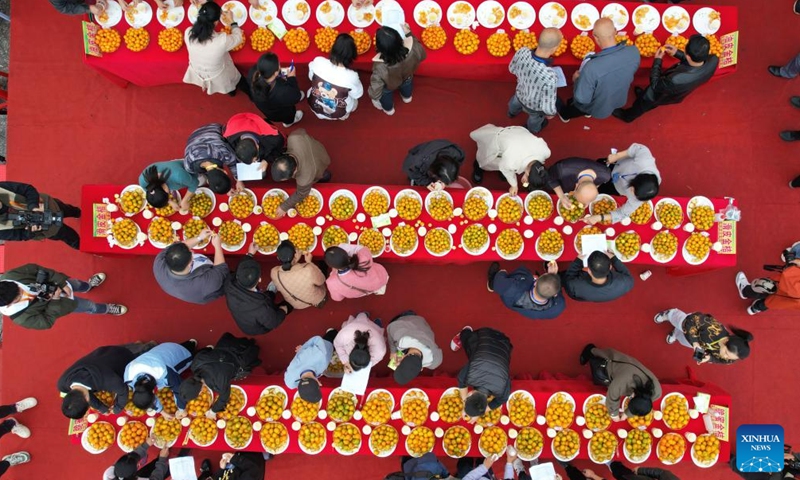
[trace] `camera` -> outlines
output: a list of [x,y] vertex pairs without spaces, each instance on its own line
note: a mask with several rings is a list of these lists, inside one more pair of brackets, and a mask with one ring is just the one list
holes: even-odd
[[40,226],[42,230],[47,230],[53,226],[61,226],[63,223],[63,212],[54,212],[47,210],[41,212],[24,210],[9,209],[8,219],[11,220],[14,227],[21,227],[25,229],[29,229],[35,226]]
[[48,276],[47,272],[41,269],[37,271],[35,282],[28,286],[32,293],[42,300],[50,300],[58,288],[55,284],[50,283],[46,281]]
[[798,258],[797,257],[793,249],[786,249],[782,252],[781,257],[787,266],[793,261]]
[[704,350],[700,348],[696,348],[694,351],[693,355],[693,359],[698,362],[700,362],[705,358],[706,354],[705,350]]

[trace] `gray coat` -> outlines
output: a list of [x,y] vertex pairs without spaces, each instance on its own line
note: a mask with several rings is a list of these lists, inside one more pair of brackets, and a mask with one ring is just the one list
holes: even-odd
[[442,351],[436,344],[433,331],[424,318],[416,315],[406,315],[391,322],[386,329],[390,351],[390,353],[394,353],[398,351],[400,342],[404,337],[408,337],[414,341],[420,343],[428,349],[430,353],[423,351],[423,357],[422,366],[425,368],[434,369],[441,365],[443,357]]
[[213,265],[209,263],[198,267],[186,275],[177,275],[171,272],[166,262],[166,249],[157,255],[153,267],[154,276],[162,290],[169,295],[189,303],[206,304],[224,295],[224,283],[229,274],[228,264]]
[[621,399],[625,396],[631,396],[638,385],[643,385],[649,380],[653,382],[653,393],[650,399],[654,401],[662,396],[662,390],[658,378],[648,369],[637,360],[614,349],[605,349],[593,348],[592,353],[597,356],[607,360],[606,370],[611,382],[608,387],[606,405],[610,413],[616,415],[620,407]]
[[587,57],[580,69],[580,75],[574,85],[574,102],[576,107],[595,118],[602,119],[609,117],[614,109],[623,107],[627,102],[628,91],[640,64],[640,55],[637,47],[620,44],[613,47],[606,48],[595,54]]

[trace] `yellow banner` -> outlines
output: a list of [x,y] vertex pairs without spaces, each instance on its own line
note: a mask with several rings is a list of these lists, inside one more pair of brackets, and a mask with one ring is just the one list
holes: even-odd
[[722,58],[719,59],[719,68],[722,68],[737,64],[738,60],[738,42],[739,32],[737,31],[722,36],[720,39],[722,46]]
[[736,254],[737,252],[736,243],[737,245],[736,236],[736,226],[737,222],[726,220],[727,221],[722,221],[717,224],[718,231],[717,240],[722,246],[719,254]]

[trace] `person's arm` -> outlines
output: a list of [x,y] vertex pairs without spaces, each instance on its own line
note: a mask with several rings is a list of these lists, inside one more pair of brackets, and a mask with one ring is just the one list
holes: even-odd
[[221,243],[221,237],[218,233],[212,237],[211,242],[215,249],[213,262],[215,267],[221,266],[225,268],[221,269],[215,268],[217,272],[221,273],[220,284],[224,281],[227,276],[229,272],[226,264],[225,263],[224,252]]
[[510,463],[506,462],[505,465],[503,478],[506,480],[514,480],[515,476],[514,475],[514,468],[513,463]]
[[88,14],[90,11],[89,5],[85,4],[81,4],[72,2],[68,0],[50,0],[50,2],[56,10],[63,14],[72,15],[81,15]]
[[19,182],[5,181],[7,182],[0,182],[0,187],[13,192],[24,197],[26,201],[26,209],[31,210],[39,208],[41,199],[38,190],[32,185]]
[[290,88],[284,89],[287,93],[287,97],[286,100],[291,103],[295,104],[301,101],[302,94],[295,74],[296,70],[294,70],[291,74],[286,77],[286,85]]
[[385,338],[381,329],[376,327],[376,330],[371,333],[368,344],[371,360],[371,364],[374,366],[381,362],[385,356],[387,347]]
[[25,228],[12,228],[10,229],[0,230],[0,240],[7,241],[26,241],[34,239],[39,232],[33,232]]
[[122,412],[127,403],[129,390],[127,385],[121,377],[114,376],[114,379],[109,379],[102,389],[115,394],[115,400],[112,406],[115,413]]
[[608,387],[605,404],[611,417],[615,419],[620,418],[621,398],[630,392],[627,392],[627,386],[622,382],[616,381],[612,380]]
[[360,79],[358,75],[355,71],[351,71],[354,78],[349,91],[348,96],[354,99],[359,99],[364,94],[363,86]]
[[568,268],[564,273],[565,279],[568,280],[575,280],[579,278],[583,268],[583,262],[580,258],[576,258],[570,264]]
[[574,95],[573,93],[574,102],[580,104],[587,104],[591,103],[594,97],[597,82],[594,73],[590,70],[584,68],[580,70],[580,75],[574,85]]
[[280,206],[281,210],[285,212],[294,207],[303,200],[310,194],[313,182],[306,185],[302,185],[298,184],[296,189]]
[[646,467],[640,467],[636,470],[638,475],[648,477],[657,480],[679,480],[675,475],[668,471],[660,468]]
[[62,316],[62,312],[56,306],[52,306],[50,301],[40,313],[34,314],[27,314],[27,311],[23,311],[19,316],[12,316],[12,320],[19,318],[26,328],[38,330],[45,330],[53,327],[56,320]]
[[211,410],[216,413],[218,413],[224,410],[229,400],[230,396],[231,387],[230,382],[226,382],[226,384],[221,386],[218,392],[218,397],[212,406]]
[[520,64],[522,60],[523,56],[530,55],[530,49],[527,47],[523,47],[516,51],[509,65],[509,72],[514,75],[517,75],[519,72]]
[[482,464],[481,464],[463,477],[462,480],[478,480],[484,477],[488,473],[488,468]]
[[555,73],[552,78],[544,88],[543,91],[544,98],[543,99],[543,106],[544,104],[543,112],[546,116],[551,117],[555,116],[557,113],[557,81]]
[[186,402],[177,393],[182,382],[181,375],[176,371],[172,368],[168,367],[167,370],[167,385],[171,390],[176,403],[177,408],[180,410],[185,410],[186,406]]
[[169,448],[163,448],[160,452],[153,471],[148,478],[148,480],[164,480],[169,473],[168,461],[169,457]]
[[386,330],[387,336],[387,342],[389,351],[391,356],[397,353],[399,348],[398,347],[398,342],[399,338],[395,338],[390,329],[389,330],[390,323]]
[[662,76],[662,58],[657,56],[653,61],[650,73],[650,87],[654,90],[657,88]]
[[640,201],[633,195],[626,195],[627,200],[623,205],[610,212],[610,216],[612,223],[617,223],[633,214],[644,202]]
[[226,40],[225,47],[227,51],[230,51],[237,47],[242,41],[243,37],[243,33],[242,29],[237,26],[233,28],[230,34],[226,34]]
[[488,402],[489,409],[494,410],[501,407],[508,399],[510,395],[510,391],[511,385],[510,386],[510,379],[506,384],[504,390],[501,394],[494,397],[492,401]]
[[[469,362],[459,371],[457,378],[458,382],[458,388],[466,391],[468,386],[466,382],[469,370]],[[462,394],[462,398],[465,397],[465,393]]]
[[621,276],[632,278],[632,276],[626,265],[622,262],[616,256],[610,257],[612,266]]

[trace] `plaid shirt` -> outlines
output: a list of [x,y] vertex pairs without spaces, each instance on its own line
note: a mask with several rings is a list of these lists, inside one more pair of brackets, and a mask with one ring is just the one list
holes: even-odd
[[556,99],[557,77],[554,71],[544,63],[534,58],[533,52],[528,47],[523,47],[516,52],[509,66],[509,71],[517,77],[516,97],[527,108],[534,111],[542,112],[547,115],[556,115]]

